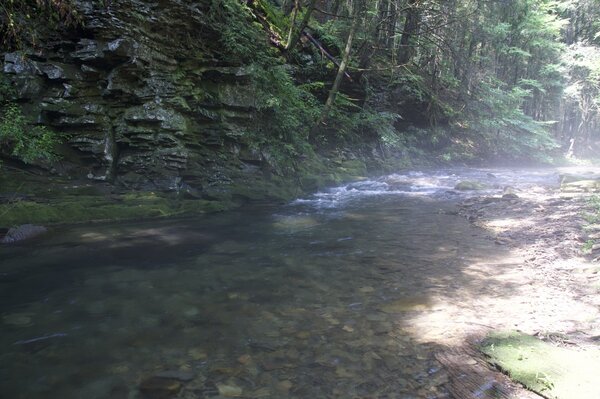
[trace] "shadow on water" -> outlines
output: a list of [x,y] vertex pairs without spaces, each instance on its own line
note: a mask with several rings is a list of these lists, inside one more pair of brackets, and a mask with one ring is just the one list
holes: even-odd
[[509,251],[496,246],[454,212],[455,203],[431,197],[379,196],[351,200],[342,207],[314,208],[304,203],[279,208],[215,215],[199,219],[112,226],[85,226],[58,232],[43,242],[1,249],[0,286],[2,325],[0,332],[0,392],[12,398],[140,398],[139,383],[154,375],[169,376],[172,391],[154,387],[166,397],[204,398],[236,396],[282,398],[448,398],[444,385],[447,379],[434,356],[439,343],[450,334],[455,336],[478,315],[461,312],[466,303],[489,297],[490,304],[519,293],[521,285],[502,274],[502,265],[511,263]]

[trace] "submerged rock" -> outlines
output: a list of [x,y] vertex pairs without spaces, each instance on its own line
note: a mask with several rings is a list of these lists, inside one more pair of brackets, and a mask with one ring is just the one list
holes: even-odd
[[427,298],[403,298],[382,305],[379,308],[382,312],[387,313],[398,313],[416,311],[425,311],[431,309],[431,304]]
[[20,226],[9,229],[5,236],[0,241],[3,244],[7,244],[25,240],[38,236],[47,232],[47,228],[40,226],[29,224],[25,224]]
[[179,380],[171,378],[166,378],[154,376],[142,381],[139,388],[143,398],[146,399],[168,399],[173,397],[180,391],[182,384]]
[[21,327],[29,326],[33,324],[32,319],[34,314],[30,313],[16,313],[12,314],[9,314],[2,317],[3,324]]
[[181,381],[185,382],[193,380],[195,376],[194,372],[189,371],[179,370],[166,370],[155,374],[154,378],[155,377],[164,379],[168,379]]
[[239,387],[233,384],[224,384],[219,383],[217,386],[219,394],[220,395],[226,397],[238,397],[242,396],[243,390]]
[[463,181],[458,182],[454,188],[456,190],[462,191],[481,190],[485,189],[488,187],[484,184],[476,181],[474,181],[465,180]]

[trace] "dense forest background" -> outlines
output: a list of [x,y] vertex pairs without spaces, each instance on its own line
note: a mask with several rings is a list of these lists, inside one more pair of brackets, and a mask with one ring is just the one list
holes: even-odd
[[[362,121],[384,116],[393,122],[393,128],[378,120],[373,126],[385,144],[413,145],[430,150],[443,149],[445,160],[468,158],[473,155],[503,158],[543,157],[557,145],[571,154],[591,155],[597,153],[600,62],[600,3],[593,0],[571,1],[449,1],[389,0],[355,1],[286,1],[274,13],[281,11],[284,18],[275,19],[283,32],[289,29],[286,50],[295,50],[294,31],[305,29],[339,60],[348,60],[347,71],[364,91],[364,98],[357,94],[349,77],[342,79],[342,95],[336,98],[336,110],[356,108],[362,114]],[[328,105],[338,86],[331,88],[324,76],[324,88],[330,89],[324,113],[329,114]],[[343,61],[338,70],[347,66]]]
[[[367,142],[384,155],[394,153],[424,155],[446,162],[488,160],[549,160],[558,155],[594,156],[600,149],[600,3],[596,0],[460,0],[207,0],[170,2],[202,13],[203,22],[192,35],[168,37],[178,43],[193,40],[205,40],[211,56],[195,54],[196,60],[220,67],[244,67],[243,79],[253,87],[253,123],[237,135],[231,131],[225,139],[242,141],[252,149],[270,148],[267,162],[276,168],[286,163],[282,160],[334,148],[351,147]],[[116,1],[34,0],[8,0],[0,5],[0,34],[5,62],[0,88],[1,113],[0,144],[4,158],[30,162],[56,159],[56,147],[69,140],[69,132],[34,111],[36,98],[19,96],[24,85],[14,79],[20,72],[15,54],[36,61],[52,60],[47,47],[58,53],[57,35],[81,46],[81,38],[95,38],[89,30],[91,8],[114,20],[120,9],[135,14],[135,6]],[[108,180],[118,174],[113,164],[106,173]],[[116,151],[102,162],[109,163],[118,156]],[[90,68],[82,64],[82,72],[89,73]],[[164,26],[165,32],[177,27]]]
[[[325,103],[320,122],[327,117],[343,119],[340,111],[354,120],[331,123],[339,135],[340,126],[352,125],[341,131],[375,131],[386,145],[413,145],[430,150],[444,149],[443,159],[450,160],[478,156],[504,158],[543,158],[553,148],[560,147],[570,154],[591,155],[598,152],[598,124],[600,69],[600,3],[594,0],[552,1],[541,0],[471,1],[384,0],[370,1],[287,1],[277,7],[265,2],[266,15],[276,24],[272,27],[284,40],[288,58],[297,57],[301,48],[295,40],[301,30],[306,29],[308,41],[333,55],[342,64],[334,66],[323,56],[324,69],[339,70],[333,87],[325,74],[320,81],[311,80],[311,93],[318,98],[317,104]],[[318,92],[316,86],[330,91],[327,100],[324,91]],[[341,95],[335,96],[341,80]],[[333,95],[335,99],[334,111],[330,108]],[[345,68],[349,76],[339,73]]]

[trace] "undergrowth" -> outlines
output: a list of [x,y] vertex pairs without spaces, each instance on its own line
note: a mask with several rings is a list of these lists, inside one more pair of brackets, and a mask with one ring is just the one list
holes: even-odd
[[0,74],[0,156],[11,157],[26,163],[32,163],[38,161],[53,161],[57,159],[53,149],[59,141],[58,137],[45,126],[34,125],[27,120],[22,111],[20,106],[12,100],[14,94],[12,88],[4,78]]
[[[596,195],[589,198],[588,204],[590,209],[589,213],[584,214],[584,218],[588,224],[587,228],[589,229],[590,226],[600,223],[600,196]],[[582,251],[586,254],[591,254],[593,248],[597,243],[597,239],[589,239],[582,245]]]

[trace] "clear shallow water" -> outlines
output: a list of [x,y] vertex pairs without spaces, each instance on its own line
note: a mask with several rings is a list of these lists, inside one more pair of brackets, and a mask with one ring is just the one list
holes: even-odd
[[450,301],[471,281],[462,270],[481,255],[500,251],[453,211],[456,200],[470,194],[450,192],[458,180],[484,180],[493,192],[500,192],[507,184],[524,191],[539,184],[557,185],[558,177],[554,171],[454,170],[439,172],[398,174],[335,188],[281,207],[254,208],[201,218],[120,225],[83,226],[58,229],[41,240],[0,249],[0,396],[10,398],[129,398],[158,397],[139,393],[142,382],[157,374],[183,380],[174,397],[203,398],[236,396],[278,398],[444,398],[446,376],[433,356],[437,347],[404,328],[408,320],[423,312],[436,312],[435,303]]

